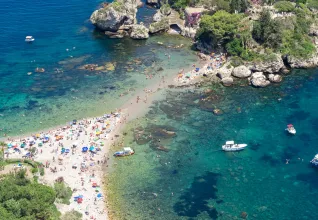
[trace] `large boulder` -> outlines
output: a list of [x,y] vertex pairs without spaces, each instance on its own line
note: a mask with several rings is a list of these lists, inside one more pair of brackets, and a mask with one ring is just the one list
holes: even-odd
[[258,62],[260,61],[254,62],[253,62],[251,67],[250,69],[255,72],[259,72],[274,73],[279,72],[279,71],[283,66],[284,68],[284,64],[283,60],[280,55],[276,54],[273,54],[270,58],[264,61]]
[[268,77],[269,81],[272,82],[277,83],[282,81],[282,76],[278,74],[269,74]]
[[149,32],[152,34],[157,33],[162,31],[166,31],[169,30],[170,26],[169,23],[169,19],[166,17],[165,17],[160,20],[160,21],[152,23],[149,27]]
[[130,37],[134,39],[147,39],[149,36],[149,29],[147,28],[142,24],[135,24],[137,25],[133,25],[131,30]]
[[231,77],[231,74],[234,68],[235,67],[231,66],[228,62],[228,64],[226,64],[219,69],[217,71],[217,76],[221,79],[228,77]]
[[103,8],[96,10],[91,14],[90,20],[94,26],[95,25],[98,28],[105,31],[117,31],[121,25],[128,25],[135,24],[136,22],[137,4],[138,2],[134,0],[118,0],[109,4]]
[[229,86],[233,85],[233,83],[234,81],[232,77],[224,77],[224,79],[223,77],[221,81],[224,86]]
[[251,70],[249,70],[246,66],[242,65],[241,66],[235,67],[233,70],[232,74],[234,77],[241,78],[247,78],[251,76]]
[[262,72],[255,72],[255,74],[254,72],[250,78],[250,82],[253,86],[258,87],[265,87],[269,85],[270,83],[270,82]]

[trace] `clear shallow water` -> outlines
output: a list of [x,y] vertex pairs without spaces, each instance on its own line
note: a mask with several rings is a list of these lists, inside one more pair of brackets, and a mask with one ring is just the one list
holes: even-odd
[[[173,73],[186,62],[193,62],[195,57],[188,47],[181,49],[168,48],[158,45],[156,41],[161,41],[169,45],[184,44],[189,45],[189,41],[171,37],[157,36],[145,41],[134,41],[130,39],[115,40],[106,38],[103,34],[95,30],[88,20],[91,14],[101,2],[73,0],[69,1],[34,1],[20,2],[8,0],[0,3],[0,26],[4,28],[0,41],[0,130],[0,139],[4,134],[13,135],[30,132],[62,124],[75,118],[94,116],[113,110],[132,97],[135,91],[146,86],[149,82],[145,80],[145,73],[157,75],[167,75]],[[81,70],[80,67],[86,64],[96,64],[102,66],[110,62],[117,67],[112,71],[103,70],[99,71]],[[138,11],[138,20],[147,22],[155,10],[144,7]],[[34,36],[35,42],[28,44],[24,42],[26,34]],[[46,69],[44,73],[35,73],[37,67]],[[170,52],[172,60],[168,61],[164,54]],[[155,71],[162,65],[165,70],[159,73]],[[121,99],[117,98],[121,94],[126,94]],[[29,76],[27,72],[33,72]]]
[[[173,90],[167,93],[166,100],[155,103],[146,118],[131,123],[126,131],[125,144],[136,149],[136,154],[128,158],[114,159],[114,170],[107,178],[109,185],[109,196],[111,203],[111,214],[117,219],[239,219],[247,213],[249,219],[315,219],[317,210],[318,176],[317,170],[310,166],[309,162],[318,151],[317,145],[318,133],[318,116],[317,112],[318,102],[318,70],[297,71],[285,78],[284,82],[264,89],[256,89],[249,87],[224,88],[217,85],[210,85],[213,91],[206,94],[200,89],[184,92]],[[238,153],[226,153],[219,150],[226,140],[234,140],[239,143],[248,143],[247,149]],[[288,123],[294,124],[298,133],[294,136],[288,135],[284,130]],[[215,108],[220,108],[225,114],[217,116],[210,112]],[[166,130],[176,132],[167,134]],[[286,165],[286,159],[291,160]]]

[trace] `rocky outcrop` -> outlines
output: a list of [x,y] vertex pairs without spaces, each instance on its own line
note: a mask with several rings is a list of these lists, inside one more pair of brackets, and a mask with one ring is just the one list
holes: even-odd
[[298,58],[291,56],[287,56],[287,60],[286,58],[288,65],[292,68],[310,68],[317,67],[318,65],[318,54],[317,52],[311,57],[306,59]]
[[254,72],[250,78],[250,82],[253,86],[258,87],[265,87],[269,85],[270,83],[270,82],[262,72],[255,72],[255,74]]
[[187,37],[192,39],[196,39],[195,38],[197,30],[196,28],[190,27],[185,27],[182,33],[181,34],[182,36]]
[[169,4],[163,4],[160,8],[160,10],[159,10],[161,14],[165,16],[169,16],[171,13],[172,12],[171,8]]
[[149,36],[149,29],[147,28],[142,24],[135,24],[137,25],[133,25],[131,30],[130,37],[134,39],[147,39]]
[[234,81],[232,77],[224,77],[224,79],[223,77],[221,81],[224,86],[229,86],[233,85],[233,83]]
[[235,67],[233,70],[232,74],[234,77],[241,78],[247,78],[251,76],[251,70],[249,70],[246,66],[242,65],[241,66]]
[[318,36],[318,24],[312,24],[309,31],[309,35],[314,36]]
[[217,76],[222,79],[227,77],[231,77],[231,74],[234,68],[235,67],[233,67],[228,63],[226,64],[219,69],[218,68]]
[[276,54],[274,54],[271,58],[266,61],[252,63],[250,69],[254,72],[259,72],[274,73],[279,72],[282,67],[284,67],[284,64],[282,59],[280,55]]
[[152,5],[159,4],[160,0],[147,0],[146,3],[150,5]]
[[269,73],[268,78],[270,82],[278,83],[282,81],[282,76],[278,74],[270,74]]
[[133,0],[118,0],[115,2],[113,2],[105,7],[97,10],[93,12],[90,18],[91,23],[94,25],[98,28],[105,31],[117,31],[121,25],[128,25],[135,24],[136,22],[137,5],[137,1]]
[[149,27],[149,32],[152,34],[157,33],[162,31],[166,31],[169,30],[170,26],[169,23],[169,19],[166,17],[165,17],[160,20],[160,21],[152,23]]
[[157,22],[161,21],[161,19],[165,17],[160,11],[159,9],[153,17],[153,21]]

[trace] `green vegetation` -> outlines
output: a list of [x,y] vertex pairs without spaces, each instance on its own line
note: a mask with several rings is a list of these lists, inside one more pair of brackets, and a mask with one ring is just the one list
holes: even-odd
[[280,12],[291,12],[295,11],[295,7],[291,2],[287,1],[279,1],[274,4],[274,8],[278,10]]
[[56,193],[56,197],[58,202],[69,205],[70,203],[70,199],[72,195],[72,189],[65,184],[63,180],[62,182],[56,182],[54,185],[54,189]]
[[[275,58],[273,53],[279,53],[285,55],[291,55],[295,57],[305,58],[311,56],[315,50],[312,40],[308,35],[310,27],[314,18],[314,13],[310,12],[302,0],[297,3],[297,7],[290,2],[282,1],[275,3],[275,8],[281,11],[293,13],[287,19],[280,17],[273,19],[270,12],[266,10],[262,11],[258,21],[253,21],[249,19],[242,14],[232,14],[224,10],[218,11],[212,15],[206,14],[202,16],[199,29],[196,36],[197,40],[210,45],[215,49],[225,49],[232,57],[238,57],[243,60],[251,61],[262,60],[269,60]],[[233,8],[234,1],[229,5]],[[237,5],[244,2],[237,1]]]
[[1,179],[0,184],[0,213],[1,219],[16,220],[41,220],[48,219],[55,220],[59,219],[60,214],[57,210],[54,204],[56,193],[51,187],[40,184],[33,182],[26,178],[25,170],[21,170],[15,174],[7,175]]
[[239,12],[237,13],[245,12],[249,5],[249,2],[246,0],[231,0],[229,4],[230,5],[230,9],[232,13]]
[[61,216],[60,220],[78,220],[82,219],[82,214],[74,210],[67,212],[63,215]]
[[223,47],[234,38],[234,36],[237,31],[237,27],[242,16],[241,14],[231,14],[223,10],[219,10],[213,15],[203,15],[200,24],[200,28],[197,33],[197,38],[203,41],[209,42],[215,47]]
[[308,0],[307,7],[311,9],[318,9],[318,0]]

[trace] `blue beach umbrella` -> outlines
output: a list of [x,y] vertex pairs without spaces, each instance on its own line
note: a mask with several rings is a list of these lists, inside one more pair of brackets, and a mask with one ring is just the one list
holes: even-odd
[[90,151],[94,151],[95,149],[94,145],[93,147],[92,145],[89,149]]
[[101,198],[102,196],[102,194],[100,192],[98,195],[97,193],[97,198]]
[[88,151],[88,147],[83,147],[82,150],[82,152],[87,152]]

